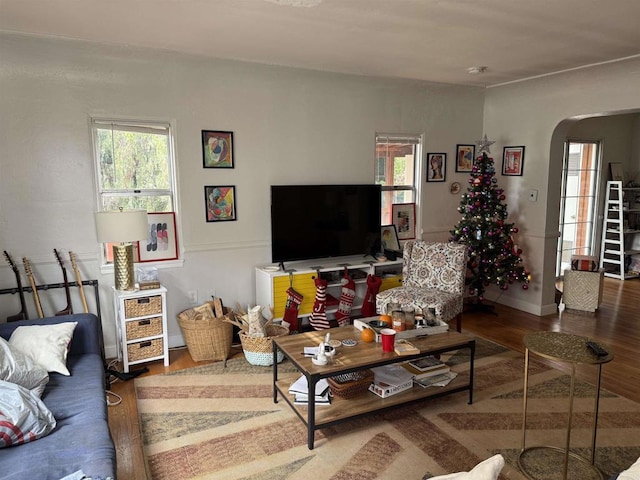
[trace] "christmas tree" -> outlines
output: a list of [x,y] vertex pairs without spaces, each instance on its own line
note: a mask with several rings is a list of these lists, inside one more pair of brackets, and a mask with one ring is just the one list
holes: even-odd
[[506,290],[515,282],[521,283],[523,289],[527,289],[531,274],[522,266],[521,250],[516,245],[513,237],[518,231],[514,224],[506,221],[508,215],[507,206],[503,202],[505,198],[504,189],[498,188],[493,159],[489,155],[489,147],[493,142],[488,141],[486,136],[479,142],[481,155],[477,157],[473,165],[467,193],[463,194],[458,210],[462,215],[462,219],[450,232],[452,236],[450,240],[468,245],[468,268],[466,282],[469,295],[476,298],[475,303],[482,304],[486,287],[495,283],[501,290]]

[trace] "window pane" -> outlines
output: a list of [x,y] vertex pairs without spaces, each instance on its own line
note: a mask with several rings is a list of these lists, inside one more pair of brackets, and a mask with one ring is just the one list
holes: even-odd
[[121,208],[125,210],[136,209],[143,209],[149,212],[168,212],[172,211],[172,204],[170,195],[148,196],[110,196],[106,195],[102,197],[103,210],[117,210]]

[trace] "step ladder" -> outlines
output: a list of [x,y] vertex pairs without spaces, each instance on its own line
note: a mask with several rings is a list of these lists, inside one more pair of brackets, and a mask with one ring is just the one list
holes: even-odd
[[[604,268],[605,276],[623,280],[631,278],[639,278],[638,274],[627,272],[631,259],[631,255],[640,253],[640,251],[628,248],[635,243],[633,237],[640,232],[635,224],[633,230],[628,227],[629,216],[640,213],[640,209],[631,209],[624,206],[625,194],[621,181],[607,181],[606,196],[600,255],[600,268]],[[630,190],[640,190],[638,189],[626,189]]]

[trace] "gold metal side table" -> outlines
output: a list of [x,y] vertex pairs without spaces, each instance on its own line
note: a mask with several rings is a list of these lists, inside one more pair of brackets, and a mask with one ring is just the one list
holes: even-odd
[[[524,337],[525,352],[523,406],[522,447],[518,459],[518,466],[528,479],[537,479],[528,469],[525,459],[526,455],[534,450],[550,450],[563,454],[562,480],[567,480],[570,456],[586,466],[598,478],[604,480],[603,473],[594,465],[596,443],[597,421],[599,405],[602,365],[609,362],[613,359],[613,353],[609,346],[600,344],[609,354],[598,357],[585,345],[589,338],[581,336],[557,332],[535,332]],[[531,353],[554,361],[571,364],[571,376],[568,419],[565,444],[564,448],[552,446],[544,446],[526,447],[528,383],[529,358]],[[570,451],[571,429],[573,417],[573,409],[576,374],[576,368],[578,364],[593,365],[597,366],[597,378],[594,405],[591,445],[591,456],[590,460]]]

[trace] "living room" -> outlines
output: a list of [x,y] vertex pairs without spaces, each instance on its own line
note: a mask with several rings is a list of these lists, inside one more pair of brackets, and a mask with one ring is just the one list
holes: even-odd
[[[159,266],[159,278],[168,290],[167,301],[169,342],[172,347],[184,344],[175,315],[190,305],[189,292],[197,290],[200,302],[215,294],[229,304],[249,305],[255,301],[255,266],[270,264],[269,185],[276,184],[372,182],[375,132],[425,133],[424,152],[446,152],[453,159],[456,144],[476,142],[485,133],[495,142],[491,150],[499,165],[504,145],[526,145],[526,163],[522,177],[497,177],[506,191],[510,217],[520,228],[518,240],[533,276],[530,289],[488,293],[488,298],[536,316],[555,313],[555,264],[564,142],[581,121],[594,116],[583,128],[608,128],[606,142],[623,127],[626,157],[604,150],[603,173],[609,162],[622,161],[627,172],[639,170],[638,127],[640,59],[630,53],[615,61],[499,85],[490,88],[329,72],[237,61],[138,46],[98,43],[5,31],[0,34],[2,73],[0,80],[1,141],[0,244],[17,257],[29,256],[43,284],[61,281],[52,248],[76,251],[83,277],[99,280],[106,355],[116,355],[116,330],[112,299],[113,271],[102,268],[93,215],[97,205],[90,121],[92,117],[173,122],[178,182],[177,210],[179,261]],[[457,173],[450,162],[446,182],[423,184],[419,223],[425,240],[446,240],[453,225],[459,220],[459,197],[449,194],[450,182],[466,183],[469,174]],[[201,130],[234,131],[235,168],[227,170],[202,170]],[[238,198],[237,222],[208,223],[205,219],[203,187],[207,185],[235,185]],[[63,292],[48,291],[43,297],[45,311],[56,312],[64,302]],[[11,294],[0,302],[0,318],[14,313],[19,303]],[[4,264],[0,276],[2,286],[14,285],[13,272]],[[525,194],[538,189],[538,202],[530,202]]]

